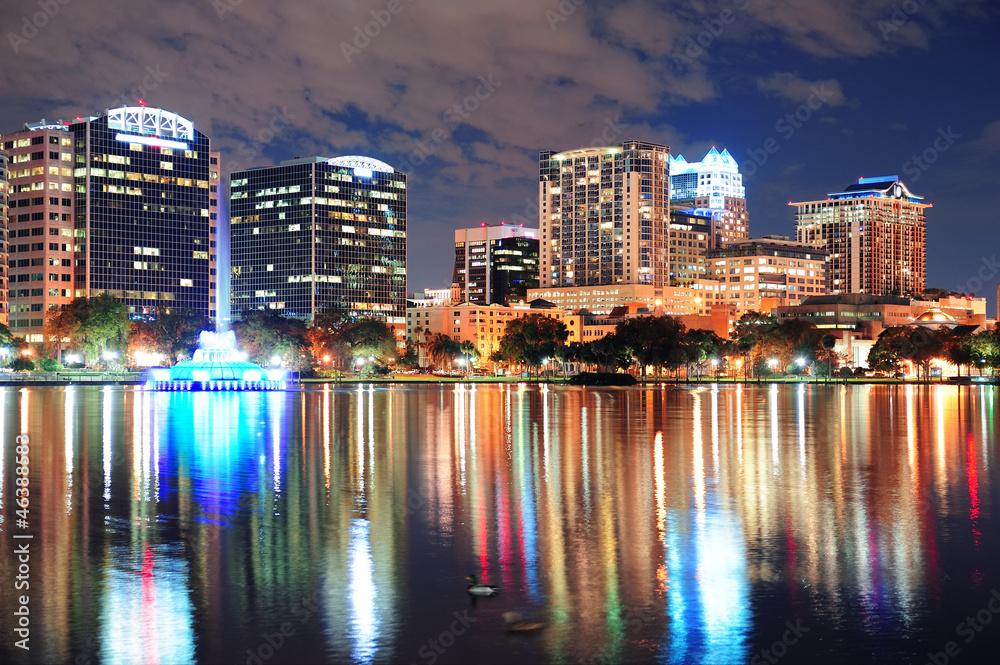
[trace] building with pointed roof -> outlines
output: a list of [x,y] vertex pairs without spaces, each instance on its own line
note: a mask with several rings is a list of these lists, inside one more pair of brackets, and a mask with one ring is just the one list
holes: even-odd
[[726,148],[721,153],[713,146],[700,162],[688,162],[683,155],[669,156],[670,176],[670,199],[672,208],[711,217],[716,221],[716,239],[718,245],[750,237],[745,192],[738,164]]
[[910,192],[897,175],[871,178],[862,178],[842,191],[827,194],[827,199],[789,203],[796,208],[796,236],[799,241],[823,246],[829,254],[827,273],[831,293],[864,293],[878,295],[920,295],[926,286],[926,256],[925,211],[931,204],[923,202],[923,198]]

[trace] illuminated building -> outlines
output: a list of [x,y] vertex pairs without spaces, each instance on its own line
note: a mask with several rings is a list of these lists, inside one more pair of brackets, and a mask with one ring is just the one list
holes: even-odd
[[720,153],[713,146],[701,162],[687,162],[683,156],[670,157],[670,204],[672,209],[690,209],[694,212],[714,215],[718,221],[715,229],[716,242],[720,245],[749,237],[749,225],[744,186],[737,162],[725,149]]
[[483,226],[455,230],[455,263],[451,299],[453,303],[465,302],[479,304],[512,304],[526,299],[528,289],[538,287],[539,259],[538,229],[501,225]]
[[10,192],[12,212],[11,235],[11,329],[31,342],[42,342],[46,312],[60,310],[74,298],[109,293],[126,304],[133,315],[141,316],[163,311],[190,309],[214,318],[216,193],[218,178],[218,153],[211,153],[209,139],[187,119],[163,109],[138,106],[109,109],[103,115],[78,118],[73,123],[31,123],[0,138],[10,157]]
[[925,288],[926,253],[925,210],[932,205],[922,202],[924,198],[912,194],[896,175],[861,179],[843,191],[829,194],[827,199],[788,204],[796,207],[796,236],[799,241],[821,245],[829,254],[828,273],[830,293],[868,293],[878,295],[919,295]]
[[0,151],[0,323],[6,325],[8,321],[8,252],[7,241],[8,233],[7,198],[7,156]]
[[440,289],[435,289],[425,288],[421,295],[413,292],[407,294],[407,307],[429,307],[452,304],[452,288]]
[[706,252],[716,246],[715,220],[711,215],[697,214],[685,211],[671,210],[669,232],[669,257],[670,285],[685,286],[699,280],[704,280],[708,273],[706,262]]
[[622,145],[579,149],[562,152],[544,151],[540,153],[539,211],[540,227],[540,288],[626,284],[650,285],[658,293],[669,281],[667,250],[669,215],[668,146],[637,141],[625,141]]
[[725,302],[736,308],[737,312],[760,311],[768,313],[776,306],[797,303],[812,295],[826,294],[826,252],[817,246],[789,240],[786,236],[765,236],[760,239],[747,239],[708,251],[707,258],[712,278],[719,281],[719,288]]
[[705,279],[693,282],[687,286],[670,286],[658,289],[648,285],[619,285],[533,289],[529,291],[529,300],[544,299],[563,309],[574,311],[586,310],[594,314],[610,314],[613,309],[620,307],[640,306],[652,310],[657,309],[661,314],[677,316],[695,314],[708,314],[713,304],[724,304],[719,295],[719,286],[713,279]]
[[249,310],[266,309],[311,321],[326,308],[334,308],[350,316],[375,316],[401,328],[406,319],[406,176],[385,163],[367,157],[351,156],[334,158],[314,157],[283,161],[279,166],[254,168],[232,174],[230,191],[232,288],[232,307],[234,318]]

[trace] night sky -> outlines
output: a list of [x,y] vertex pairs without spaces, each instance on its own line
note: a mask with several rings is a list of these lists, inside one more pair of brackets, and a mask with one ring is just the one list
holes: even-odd
[[532,2],[384,0],[365,2],[275,2],[236,0],[101,2],[97,0],[5,0],[0,18],[0,131],[18,130],[23,123],[92,114],[139,99],[190,118],[224,153],[224,172],[300,156],[362,154],[384,160],[409,175],[409,289],[450,286],[454,228],[504,220],[537,225],[537,152],[636,139],[664,143],[693,162],[713,146],[729,148],[745,173],[751,235],[795,235],[790,200],[818,200],[862,177],[898,174],[914,193],[934,204],[927,214],[928,285],[987,295],[992,317],[1000,265],[997,194],[1000,177],[1000,7],[991,2],[816,0],[728,0],[692,3],[574,0]]

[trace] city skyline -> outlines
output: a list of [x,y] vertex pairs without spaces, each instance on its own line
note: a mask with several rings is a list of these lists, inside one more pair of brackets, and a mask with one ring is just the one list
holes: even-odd
[[[751,236],[792,235],[795,220],[786,203],[858,178],[893,173],[936,204],[928,220],[927,285],[970,291],[994,300],[998,269],[983,239],[991,236],[988,184],[997,174],[989,159],[1000,146],[1000,122],[995,113],[992,59],[978,54],[997,53],[989,38],[998,13],[985,2],[945,7],[915,1],[909,4],[819,3],[791,14],[771,2],[723,2],[706,4],[701,11],[660,8],[641,2],[495,6],[393,3],[322,8],[289,4],[263,7],[234,0],[181,4],[168,10],[138,2],[112,15],[89,13],[83,4],[67,3],[37,21],[38,3],[21,3],[4,14],[3,86],[14,93],[0,111],[0,129],[13,132],[26,121],[84,116],[140,98],[191,118],[222,152],[223,171],[272,164],[298,156],[363,154],[382,160],[407,174],[412,187],[409,290],[449,284],[452,231],[482,222],[537,220],[534,176],[539,149],[615,143],[629,137],[671,145],[671,154],[702,155],[713,145],[727,149],[741,166],[753,221]],[[982,103],[954,103],[969,89],[986,98]]]

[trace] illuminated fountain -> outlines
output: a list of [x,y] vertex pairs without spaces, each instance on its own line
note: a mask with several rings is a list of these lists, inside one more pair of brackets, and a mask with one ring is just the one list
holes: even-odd
[[248,361],[245,353],[237,350],[235,333],[230,330],[223,332],[202,331],[199,336],[199,344],[190,361],[181,362],[171,368],[156,368],[149,371],[146,384],[147,389],[166,391],[186,391],[195,390],[218,391],[263,390],[281,390],[286,388],[286,372],[283,368],[267,369]]

